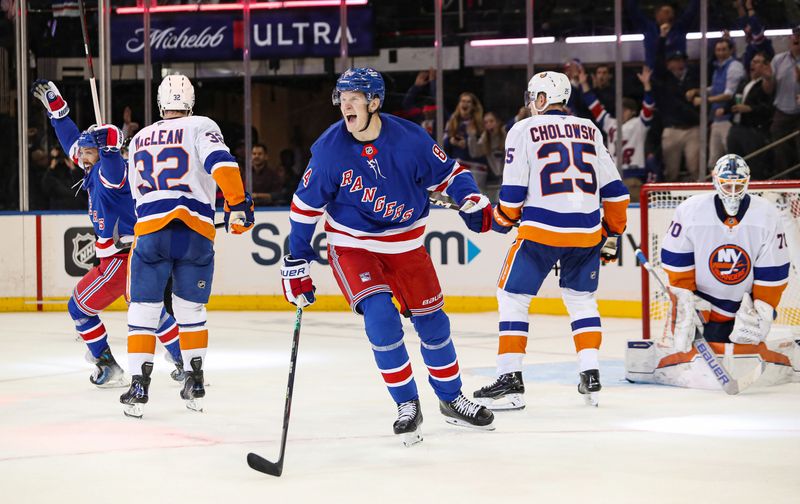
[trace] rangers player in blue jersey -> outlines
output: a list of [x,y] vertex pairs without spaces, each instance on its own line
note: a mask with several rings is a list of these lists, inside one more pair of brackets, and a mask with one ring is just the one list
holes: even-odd
[[[100,388],[128,386],[128,380],[113,356],[107,340],[107,332],[99,316],[100,312],[125,294],[129,246],[133,238],[133,226],[136,221],[133,201],[126,174],[127,166],[119,151],[124,138],[119,129],[112,125],[94,125],[82,133],[68,115],[70,109],[53,82],[37,79],[32,88],[33,95],[41,101],[46,110],[63,149],[84,172],[81,188],[88,193],[90,219],[96,235],[95,250],[100,264],[92,269],[78,282],[68,303],[68,311],[80,335],[88,347],[87,359],[96,366],[89,380]],[[157,336],[168,350],[168,359],[177,366],[171,377],[182,382],[184,375],[179,344],[179,333],[174,318],[163,309]],[[118,229],[120,244],[114,241],[114,226]]]
[[310,243],[317,222],[325,214],[329,261],[342,293],[356,314],[363,315],[367,334],[380,372],[399,411],[393,427],[395,434],[402,435],[407,447],[420,441],[422,418],[417,388],[404,342],[400,316],[391,299],[394,295],[404,316],[409,317],[421,339],[421,352],[429,373],[429,381],[439,399],[440,409],[448,423],[492,430],[493,412],[467,399],[461,392],[460,371],[447,315],[443,312],[443,294],[430,258],[422,243],[429,210],[428,191],[441,191],[461,204],[460,215],[472,231],[485,232],[491,229],[491,204],[479,191],[469,171],[448,157],[421,127],[408,121],[379,113],[386,92],[381,74],[370,68],[351,68],[338,78],[332,101],[344,117],[326,130],[311,148],[312,157],[293,198],[290,217],[289,255],[283,258],[282,274],[284,293],[288,301],[302,308],[315,302],[314,288],[310,275],[310,262],[318,259]]

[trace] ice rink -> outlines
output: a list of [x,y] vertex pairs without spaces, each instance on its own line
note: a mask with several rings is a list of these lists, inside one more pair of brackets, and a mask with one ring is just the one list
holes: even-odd
[[[391,432],[396,410],[379,376],[359,318],[351,314],[308,311],[304,317],[284,475],[278,479],[251,470],[244,461],[249,450],[275,461],[278,454],[294,312],[210,312],[205,414],[186,411],[159,346],[149,403],[141,421],[124,417],[118,399],[123,389],[98,390],[88,382],[90,367],[66,313],[0,314],[0,503],[55,503],[98,501],[115,503],[366,502],[390,503],[535,502],[663,502],[800,502],[800,383],[749,389],[737,397],[722,392],[628,384],[623,377],[624,341],[641,335],[638,319],[605,319],[601,364],[602,389],[599,408],[586,407],[576,391],[577,375],[574,349],[566,317],[533,316],[525,372],[527,409],[496,414],[496,432],[470,430],[445,424],[427,379],[414,330],[406,323],[406,337],[422,398],[424,442],[407,450]],[[496,313],[450,315],[466,393],[492,380],[496,348]],[[127,370],[124,312],[104,314],[116,357]]]

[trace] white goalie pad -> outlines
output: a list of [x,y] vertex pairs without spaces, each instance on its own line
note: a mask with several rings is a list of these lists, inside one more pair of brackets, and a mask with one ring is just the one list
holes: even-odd
[[[635,383],[651,383],[698,389],[719,390],[720,386],[709,367],[695,351],[681,352],[662,347],[649,340],[629,340],[627,346],[625,360],[626,380]],[[739,378],[748,374],[757,366],[764,364],[764,372],[753,385],[759,387],[777,385],[793,382],[800,382],[800,340],[782,339],[755,345],[737,345],[730,343],[714,343],[710,344],[717,353],[717,357],[734,378]]]

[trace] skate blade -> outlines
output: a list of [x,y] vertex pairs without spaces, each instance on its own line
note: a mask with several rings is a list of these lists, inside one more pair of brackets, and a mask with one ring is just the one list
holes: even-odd
[[124,415],[128,417],[141,419],[143,415],[143,408],[142,404],[137,403],[135,404],[123,404],[123,411]]
[[94,383],[96,387],[101,389],[120,388],[124,388],[129,387],[130,381],[125,375],[120,378],[115,380],[110,380],[102,384],[98,384]]
[[192,411],[203,412],[203,398],[195,398],[193,399],[186,400],[186,408]]
[[423,441],[422,433],[420,428],[418,427],[416,431],[401,434],[402,437],[403,445],[408,448],[417,444]]
[[582,394],[586,405],[591,406],[598,407],[599,403],[599,392],[592,392],[587,394]]
[[493,411],[507,411],[524,409],[526,405],[522,394],[509,394],[501,398],[496,399],[488,398],[474,398],[473,401]]
[[475,425],[465,421],[458,419],[449,417],[445,417],[445,421],[450,424],[463,427],[479,430],[491,431],[495,430],[495,426],[491,423],[485,426]]

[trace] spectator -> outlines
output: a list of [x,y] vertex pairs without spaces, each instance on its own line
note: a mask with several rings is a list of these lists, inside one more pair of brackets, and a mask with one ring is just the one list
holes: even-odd
[[567,105],[569,112],[573,115],[589,119],[592,117],[590,112],[583,102],[580,96],[580,84],[579,77],[580,73],[584,71],[583,65],[579,59],[574,58],[564,63],[563,67],[564,73],[570,80],[572,86],[572,90]]
[[129,139],[133,137],[140,127],[138,123],[132,120],[132,110],[130,106],[125,106],[123,113],[123,125],[121,130],[125,139]]
[[48,209],[53,210],[78,210],[87,208],[86,191],[79,191],[75,188],[81,181],[83,177],[82,171],[70,160],[64,155],[60,148],[54,146],[50,151],[50,161],[49,166],[41,179],[42,191],[48,202]]
[[[800,130],[800,71],[797,66],[800,62],[800,25],[797,25],[789,37],[789,49],[776,55],[771,64],[764,68],[762,84],[764,91],[774,96],[773,101],[775,109],[770,130],[772,141],[777,140],[789,134]],[[775,173],[779,173],[797,164],[800,157],[800,137],[796,136],[791,140],[782,143],[775,147],[773,152]]]
[[[405,94],[402,101],[403,116],[407,119],[422,125],[424,121],[431,119],[435,120],[435,80],[436,74],[435,69],[431,68],[428,70],[420,71],[417,75],[414,83]],[[426,116],[426,108],[432,108],[434,113],[432,118]],[[435,131],[435,123],[432,128],[429,132]]]
[[254,144],[252,150],[252,196],[256,206],[278,206],[288,204],[290,198],[287,188],[288,178],[287,174],[282,165],[272,170],[268,163],[269,159],[267,147],[262,144]]
[[665,180],[669,182],[678,181],[681,163],[684,158],[691,180],[696,181],[699,176],[699,112],[686,99],[686,92],[699,84],[696,72],[688,67],[685,53],[675,51],[665,56],[666,38],[666,31],[662,31],[662,35],[657,46],[654,88],[655,101],[659,104],[659,110],[662,121],[663,129],[661,141],[663,154]]
[[745,69],[750,69],[750,61],[756,53],[762,52],[768,61],[774,57],[774,49],[771,41],[765,35],[763,26],[757,17],[751,0],[737,0],[737,6],[739,17],[737,21],[737,27],[744,31],[747,44],[742,60],[743,65]]
[[47,170],[49,165],[49,159],[47,154],[43,149],[35,148],[29,154],[28,192],[29,198],[29,210],[43,210],[47,208],[47,199],[42,190],[41,181]]
[[595,96],[607,110],[615,110],[615,91],[612,85],[613,77],[610,66],[605,64],[602,64],[596,67],[592,75],[592,90]]
[[[632,201],[638,201],[640,186],[648,180],[645,158],[645,147],[647,134],[652,122],[655,103],[652,95],[651,76],[652,71],[646,65],[637,76],[644,89],[644,96],[640,113],[635,99],[625,97],[623,101],[622,145],[621,174],[623,183],[628,187]],[[581,72],[580,79],[583,100],[593,115],[594,120],[605,134],[607,139],[607,147],[611,155],[616,159],[616,134],[619,128],[617,119],[611,115],[596,96],[589,85],[588,76],[585,72]]]
[[505,128],[507,132],[512,128],[515,123],[526,118],[530,117],[531,115],[530,109],[526,106],[521,106],[516,115],[506,122]]
[[497,201],[501,182],[505,159],[505,145],[506,131],[499,118],[495,113],[490,111],[485,113],[483,117],[484,130],[476,144],[469,145],[471,154],[475,157],[486,157],[488,168],[486,184],[488,196],[493,202]]
[[[741,63],[733,58],[734,45],[730,39],[720,39],[714,44],[715,58],[711,84],[708,88],[708,102],[711,106],[709,113],[712,122],[710,127],[708,166],[713,167],[717,160],[727,152],[726,140],[731,127],[731,117],[730,108],[733,103],[734,94],[745,76],[744,68]],[[686,98],[699,108],[701,104],[700,89],[692,89],[687,91]]]
[[463,92],[459,97],[459,103],[446,124],[444,138],[444,149],[450,157],[456,159],[471,172],[476,182],[482,190],[485,186],[488,170],[485,157],[479,156],[472,156],[468,144],[477,145],[477,138],[483,133],[483,107],[477,96],[469,92]]
[[[734,114],[732,120],[733,124],[727,138],[727,145],[729,153],[745,156],[769,143],[769,125],[774,112],[772,101],[772,96],[765,92],[761,83],[765,70],[770,64],[767,54],[763,53],[756,53],[750,61],[750,80],[741,83],[736,92],[736,101],[731,110]],[[769,152],[748,160],[754,181],[764,179],[768,170]]]
[[691,0],[677,21],[674,7],[667,3],[662,4],[655,10],[655,20],[648,19],[642,12],[639,7],[640,0],[626,0],[625,11],[633,25],[635,30],[644,34],[645,61],[647,66],[651,68],[656,68],[656,56],[661,39],[665,39],[665,54],[677,53],[686,54],[686,34],[692,26],[699,12],[700,0]]

